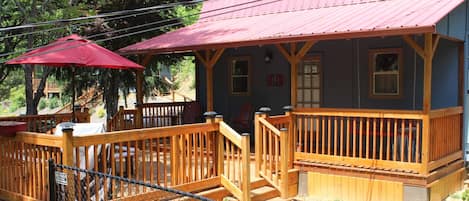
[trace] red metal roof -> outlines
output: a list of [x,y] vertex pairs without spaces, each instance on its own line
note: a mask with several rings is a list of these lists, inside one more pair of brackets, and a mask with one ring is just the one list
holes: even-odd
[[445,16],[464,1],[460,0],[209,0],[204,3],[201,16],[198,22],[190,26],[179,29],[118,50],[123,53],[145,53],[150,52],[157,53],[183,51],[223,47],[235,47],[310,40],[322,40],[412,34],[430,32],[435,32],[435,26]]

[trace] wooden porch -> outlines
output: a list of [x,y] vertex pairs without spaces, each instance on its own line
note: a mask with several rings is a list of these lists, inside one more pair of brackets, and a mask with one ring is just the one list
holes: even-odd
[[[114,127],[112,132],[82,136],[75,136],[70,132],[57,136],[36,132],[19,132],[14,138],[0,137],[0,198],[10,200],[49,200],[47,159],[52,158],[59,163],[130,178],[203,195],[218,200],[230,195],[240,200],[263,200],[274,197],[291,198],[298,194],[299,171],[303,171],[360,177],[374,176],[373,180],[399,182],[405,185],[428,187],[438,185],[441,179],[455,172],[460,172],[463,167],[461,139],[462,107],[432,110],[428,115],[418,111],[339,109],[286,108],[285,115],[270,116],[266,107],[256,114],[254,139],[246,134],[239,134],[223,121],[222,117],[209,112],[204,123],[138,129]],[[164,194],[158,191],[115,183],[110,183],[105,189],[112,194],[105,200],[139,200],[156,199]],[[176,111],[174,102],[161,109],[164,104],[152,104],[155,112],[153,116],[179,116],[167,111]],[[128,112],[121,110],[116,121],[124,125],[137,116],[124,117]],[[78,199],[89,198],[89,187],[78,184],[77,188],[83,188],[88,190],[75,195]],[[268,193],[256,193],[250,190],[269,185]],[[249,140],[255,140],[255,151],[250,150]],[[98,153],[99,147],[107,147],[109,151]],[[453,182],[447,189],[458,188],[458,183]],[[168,123],[178,123],[182,121],[168,121]]]

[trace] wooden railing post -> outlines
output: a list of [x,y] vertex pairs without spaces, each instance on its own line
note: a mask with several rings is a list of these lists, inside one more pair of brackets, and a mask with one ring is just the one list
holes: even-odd
[[289,151],[288,153],[290,154],[288,164],[289,168],[293,168],[294,154],[295,148],[293,136],[294,136],[294,126],[296,122],[294,120],[292,112],[293,110],[293,106],[289,106],[284,106],[283,109],[285,113],[286,114],[284,115],[289,117],[288,131],[287,134],[289,138],[288,151]]
[[117,128],[117,126],[120,128],[116,130],[124,130],[125,128],[125,124],[126,122],[124,120],[124,106],[120,106],[118,112],[117,118],[114,122],[119,125],[116,125]]
[[[73,129],[72,124],[65,124],[63,130],[62,129],[63,135],[62,145],[63,153],[62,164],[66,166],[72,167],[74,166],[73,157]],[[75,189],[74,174],[72,170],[65,169],[64,172],[66,172],[68,184],[67,182],[68,199],[70,200],[74,200],[75,198]]]
[[422,125],[423,125],[422,130],[423,130],[422,135],[422,164],[420,174],[424,175],[428,175],[429,174],[428,167],[430,155],[429,156],[430,144],[430,116],[429,114],[425,114],[423,118]]
[[143,128],[143,109],[142,104],[136,103],[135,105],[136,113],[134,118],[135,122],[134,125],[135,123],[135,128],[139,129],[142,128]]
[[251,189],[250,184],[250,134],[248,133],[243,133],[242,136],[242,178],[241,191],[243,192],[242,199],[244,201],[250,201],[251,199],[250,193]]
[[262,160],[262,145],[263,143],[261,139],[262,131],[261,124],[260,126],[259,119],[262,118],[267,118],[271,109],[267,107],[261,107],[258,112],[255,113],[255,162],[255,174],[256,176],[260,176],[260,172]]
[[176,135],[171,137],[171,186],[173,186],[178,185],[180,181],[182,181],[183,180],[178,177],[182,174],[179,174],[180,171],[184,171],[185,170],[180,170],[180,165],[178,162],[181,156],[180,155],[181,150],[180,143],[179,144],[181,137],[180,135]]
[[[216,175],[219,176],[222,174],[223,168],[223,144],[220,142],[223,140],[223,136],[221,134],[213,132],[209,135],[215,135],[214,140],[215,138],[215,143],[216,147],[215,148],[215,159],[214,164],[216,164],[216,171],[217,171]],[[217,116],[217,113],[213,111],[208,111],[203,114],[206,120],[206,123],[216,123],[215,116]],[[218,116],[217,121],[222,121],[222,117]],[[220,145],[222,150],[220,153]],[[220,167],[220,159],[222,164]]]
[[287,128],[283,128],[279,131],[281,131],[280,136],[280,149],[282,154],[281,155],[281,173],[281,198],[288,198],[288,192],[289,186],[288,188],[289,183],[288,178],[289,163],[286,163],[287,160],[288,162],[290,157],[289,142],[290,137],[289,139],[288,129]]

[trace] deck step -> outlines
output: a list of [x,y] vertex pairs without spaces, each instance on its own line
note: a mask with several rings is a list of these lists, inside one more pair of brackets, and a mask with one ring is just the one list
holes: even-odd
[[263,201],[274,198],[279,196],[280,194],[278,190],[270,186],[264,186],[251,190],[251,195],[252,201]]

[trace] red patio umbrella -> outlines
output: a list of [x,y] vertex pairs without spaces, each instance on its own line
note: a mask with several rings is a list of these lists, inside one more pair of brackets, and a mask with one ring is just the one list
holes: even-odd
[[[74,68],[75,66],[84,67],[110,68],[113,69],[130,69],[143,70],[144,67],[129,60],[113,52],[75,34],[61,38],[47,45],[31,51],[6,62],[6,64],[27,64]],[[73,111],[75,91],[73,80],[73,75],[72,77],[73,96],[72,99],[72,112],[74,116],[74,109]]]

